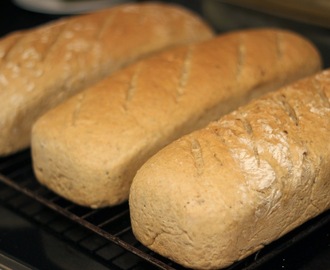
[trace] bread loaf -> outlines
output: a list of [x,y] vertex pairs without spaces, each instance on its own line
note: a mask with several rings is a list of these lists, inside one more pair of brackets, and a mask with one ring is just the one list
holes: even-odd
[[129,201],[132,226],[133,231],[138,240],[151,249],[189,268],[202,269],[217,269],[225,267],[249,255],[315,216],[330,208],[330,70],[329,70],[266,95],[244,106],[201,129],[179,139],[163,149],[146,162],[138,172],[132,183]]
[[194,14],[178,6],[158,3],[146,3],[142,4],[126,4],[90,14],[70,17],[41,26],[35,29],[12,33],[0,39],[0,155],[7,155],[29,146],[31,127],[34,122],[39,116],[65,99],[83,89],[130,62],[148,54],[174,45],[207,39],[213,36],[211,29],[199,18]]
[[117,204],[127,200],[131,182],[138,168],[153,154],[168,143],[188,132],[205,125],[210,121],[215,119],[260,94],[317,71],[320,67],[320,58],[315,48],[302,37],[286,31],[267,29],[229,33],[201,43],[178,47],[135,63],[72,98],[46,114],[35,123],[32,133],[32,155],[34,168],[37,179],[43,184],[64,197],[78,204],[95,208]]

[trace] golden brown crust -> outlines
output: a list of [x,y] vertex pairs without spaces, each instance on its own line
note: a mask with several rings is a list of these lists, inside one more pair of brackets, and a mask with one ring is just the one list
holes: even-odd
[[39,116],[65,99],[70,96],[125,65],[150,53],[175,45],[208,39],[213,36],[212,30],[199,18],[194,14],[178,6],[158,3],[146,3],[142,4],[125,4],[91,14],[75,16],[50,23],[34,29],[13,33],[4,37],[0,41],[0,155],[9,154],[30,145],[31,125]]
[[[120,71],[71,99],[48,113],[37,122],[33,129],[32,142],[32,153],[36,175],[40,182],[67,198],[79,204],[95,207],[100,207],[119,203],[127,200],[130,184],[137,169],[153,154],[169,142],[189,132],[206,124],[251,99],[251,97],[276,88],[281,85],[317,71],[320,67],[320,59],[316,50],[308,41],[292,33],[278,30],[264,29],[230,33],[202,43],[176,48],[143,60]],[[281,54],[277,40],[281,35]]]
[[185,136],[167,146],[145,163],[134,178],[131,189],[129,201],[133,232],[140,241],[151,249],[188,267],[199,269],[216,269],[224,267],[253,253],[306,221],[330,208],[329,194],[330,190],[330,70],[328,70],[264,96],[210,124],[205,128]]

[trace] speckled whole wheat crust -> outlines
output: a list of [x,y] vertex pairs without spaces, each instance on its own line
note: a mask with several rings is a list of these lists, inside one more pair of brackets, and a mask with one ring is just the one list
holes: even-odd
[[189,268],[202,269],[217,269],[225,267],[249,255],[315,216],[330,208],[330,69],[258,99],[210,124],[206,128],[196,131],[177,140],[160,151],[145,163],[134,178],[131,188],[129,201],[132,226],[133,231],[138,240],[151,249]]
[[38,117],[70,96],[87,87],[114,71],[135,60],[153,52],[176,45],[204,40],[213,37],[212,30],[199,17],[187,10],[175,5],[156,3],[133,4],[129,3],[86,15],[79,15],[49,23],[36,28],[10,34],[0,39],[0,156],[10,154],[30,145],[30,138],[31,126]]
[[78,204],[95,208],[117,204],[127,200],[131,182],[138,168],[153,154],[168,143],[181,136],[208,123],[262,93],[275,89],[281,85],[317,71],[320,67],[320,59],[317,51],[308,41],[293,33],[271,29],[232,32],[201,43],[178,47],[135,63],[72,98],[46,114],[34,125],[32,135],[32,155],[35,174],[39,181],[62,196]]

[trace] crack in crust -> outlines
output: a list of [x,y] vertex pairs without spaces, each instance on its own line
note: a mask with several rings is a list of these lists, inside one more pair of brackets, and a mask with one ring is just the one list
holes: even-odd
[[106,32],[106,30],[112,25],[114,21],[117,16],[118,12],[118,10],[116,10],[116,12],[111,14],[111,16],[107,17],[105,21],[103,22],[101,26],[99,26],[99,30],[97,34],[96,32],[96,40],[100,40]]
[[212,133],[218,138],[223,145],[227,147],[226,140],[224,138],[223,134],[220,132],[222,131],[220,121],[216,122],[214,122],[213,125],[214,125],[212,129]]
[[321,83],[318,79],[314,79],[313,81],[313,85],[314,89],[315,89],[326,106],[326,107],[330,108],[330,102],[325,93],[323,85],[321,85]]
[[142,68],[142,62],[140,62],[135,68],[134,72],[129,83],[126,93],[124,106],[123,106],[125,111],[129,110],[128,109],[128,106],[131,101],[136,93],[137,85],[138,78]]
[[199,142],[197,139],[193,139],[191,142],[191,152],[194,159],[194,163],[197,170],[197,174],[199,175],[203,174],[204,168],[204,162],[203,155],[200,143]]
[[278,33],[274,34],[277,36],[275,37],[276,43],[276,50],[277,58],[279,61],[283,58],[284,54],[284,50],[283,35],[282,33]]
[[289,104],[285,95],[283,94],[281,95],[280,96],[280,101],[282,106],[284,110],[290,118],[294,123],[297,127],[299,124],[299,120],[296,113],[295,109]]
[[189,45],[187,50],[185,58],[183,62],[182,69],[180,77],[179,82],[176,89],[176,101],[178,101],[180,97],[184,94],[187,83],[189,78],[191,67],[193,50],[193,46],[191,45]]
[[41,59],[42,62],[46,61],[47,58],[50,54],[56,47],[66,27],[66,24],[64,23],[60,25],[58,31],[55,36],[52,42],[47,48],[47,49],[43,54],[42,58]]
[[16,48],[23,39],[24,38],[24,34],[19,34],[21,35],[17,35],[10,45],[6,48],[6,51],[1,55],[1,59],[3,63],[4,62],[7,61],[11,51],[15,49],[13,48]]
[[86,95],[83,91],[82,93],[78,95],[77,100],[77,102],[72,114],[71,123],[72,126],[75,126],[79,117],[81,108]]
[[244,65],[245,65],[246,51],[246,47],[244,41],[245,34],[241,34],[239,38],[239,43],[237,49],[237,61],[236,78],[237,82],[238,82],[242,74]]
[[250,140],[252,143],[252,147],[255,158],[256,158],[258,167],[260,167],[260,157],[256,143],[254,138],[254,134],[253,129],[250,123],[245,117],[241,116],[238,120],[242,122],[243,126],[250,138]]

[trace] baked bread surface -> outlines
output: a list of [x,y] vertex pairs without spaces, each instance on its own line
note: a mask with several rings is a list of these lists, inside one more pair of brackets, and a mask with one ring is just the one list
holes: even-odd
[[187,267],[197,269],[219,269],[230,265],[234,262],[246,257],[305,222],[330,208],[330,69],[312,77],[302,80],[273,93],[268,94],[229,114],[201,129],[181,138],[164,148],[146,162],[138,172],[132,183],[129,201],[132,226],[133,231],[138,240],[151,249]]
[[33,29],[12,33],[0,39],[0,155],[8,155],[29,146],[31,127],[35,120],[48,110],[79,91],[89,86],[114,71],[135,60],[153,52],[176,45],[208,39],[213,36],[213,31],[199,17],[187,10],[175,5],[156,3],[133,4],[129,3],[86,15],[79,15],[52,22]]
[[211,121],[247,102],[254,97],[309,74],[314,73],[320,69],[320,60],[317,50],[305,39],[291,32],[272,29],[258,29],[225,34],[204,42],[178,47],[135,63],[116,73],[57,107],[40,118],[33,127],[32,138],[32,155],[34,168],[37,179],[43,184],[64,197],[76,203],[95,208],[117,204],[127,200],[131,182],[138,168],[152,155],[168,143],[191,131],[204,126]]

